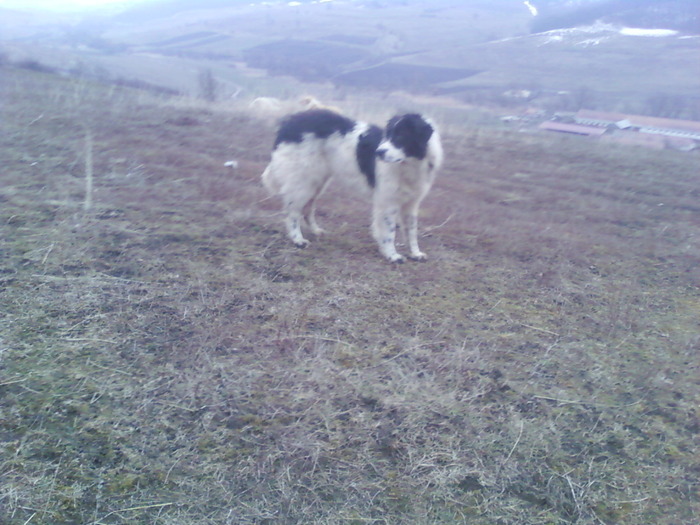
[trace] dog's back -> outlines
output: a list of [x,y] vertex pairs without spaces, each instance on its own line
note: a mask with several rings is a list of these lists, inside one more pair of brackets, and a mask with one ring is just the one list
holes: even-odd
[[307,179],[324,178],[336,175],[347,174],[350,178],[362,172],[370,188],[374,186],[375,179],[376,149],[382,138],[382,131],[378,127],[355,121],[334,111],[326,109],[312,109],[288,116],[281,124],[274,142],[271,161],[262,176],[263,184],[273,193],[283,192],[286,183],[291,183],[297,186],[305,184],[299,180],[290,181],[291,178],[303,177]]
[[305,246],[308,242],[301,233],[301,226],[306,225],[315,235],[323,231],[315,222],[315,203],[333,176],[362,182],[363,177],[370,187],[374,185],[377,146],[381,140],[382,132],[378,127],[355,121],[334,111],[326,109],[312,109],[291,115],[282,122],[275,139],[271,161],[262,175],[263,183],[269,191],[282,196],[289,236],[296,245]]
[[345,135],[351,131],[355,125],[355,121],[336,112],[326,109],[312,109],[293,114],[284,119],[281,124],[276,137],[273,150],[283,143],[301,143],[308,136],[318,139],[326,139],[335,133]]

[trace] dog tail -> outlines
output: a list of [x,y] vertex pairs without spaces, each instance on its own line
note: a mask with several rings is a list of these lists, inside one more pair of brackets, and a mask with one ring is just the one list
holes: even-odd
[[270,194],[276,194],[280,193],[281,189],[277,180],[273,175],[273,171],[270,164],[264,171],[261,177],[263,185],[267,189]]

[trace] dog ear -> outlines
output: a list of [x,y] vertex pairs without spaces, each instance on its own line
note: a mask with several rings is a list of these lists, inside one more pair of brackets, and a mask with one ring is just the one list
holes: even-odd
[[433,127],[427,122],[421,118],[420,122],[417,126],[417,130],[420,137],[427,143],[431,137],[434,131]]
[[393,131],[396,126],[403,118],[403,116],[396,115],[396,116],[391,117],[388,121],[385,127],[385,128],[387,135],[390,135]]

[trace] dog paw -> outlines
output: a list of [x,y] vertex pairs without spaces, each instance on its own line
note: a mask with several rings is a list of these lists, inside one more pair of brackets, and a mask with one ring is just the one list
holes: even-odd
[[303,249],[307,247],[310,243],[308,240],[304,239],[300,240],[297,240],[293,241],[294,245],[298,248]]
[[389,261],[396,264],[402,264],[405,262],[405,258],[402,256],[398,254],[396,254],[396,255],[388,257]]
[[419,253],[412,253],[409,257],[410,259],[415,261],[424,262],[428,260],[428,258],[426,254],[422,252],[417,252]]

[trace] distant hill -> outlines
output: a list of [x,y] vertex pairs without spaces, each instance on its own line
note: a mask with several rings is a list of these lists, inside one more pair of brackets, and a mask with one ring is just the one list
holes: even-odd
[[672,29],[700,35],[700,18],[697,0],[581,0],[572,2],[550,1],[534,2],[541,14],[533,20],[531,27],[533,34],[556,29],[568,28],[591,24],[599,20],[605,22],[635,27]]
[[[198,93],[198,72],[209,69],[221,87],[221,96],[288,95],[298,81],[335,87],[340,92],[364,90],[390,92],[396,90],[435,95],[446,95],[471,104],[505,106],[535,106],[554,111],[569,111],[580,107],[642,113],[658,106],[657,100],[672,101],[688,119],[700,114],[700,79],[694,69],[700,47],[700,39],[686,37],[698,23],[694,0],[529,0],[540,13],[534,17],[521,0],[472,0],[466,3],[449,0],[340,0],[326,3],[305,1],[293,6],[288,0],[145,0],[117,13],[86,14],[84,18],[38,18],[18,12],[0,12],[0,57],[9,62],[36,64],[64,72],[145,84],[185,93]],[[620,31],[624,27],[678,30],[664,35]]]
[[217,9],[251,4],[250,0],[153,0],[141,3],[129,8],[118,15],[113,19],[119,22],[125,23],[140,22],[162,18],[184,11],[196,9],[200,10],[209,9]]

